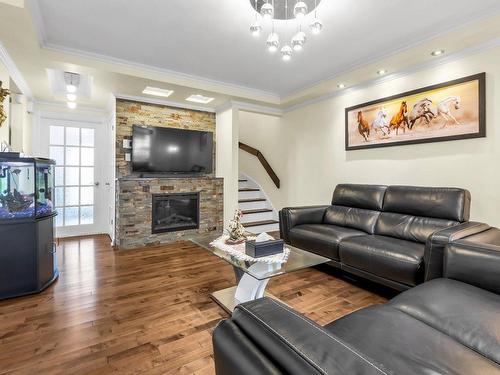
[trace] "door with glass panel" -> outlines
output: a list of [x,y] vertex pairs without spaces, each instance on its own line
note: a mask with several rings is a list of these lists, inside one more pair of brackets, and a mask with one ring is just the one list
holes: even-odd
[[46,119],[48,134],[49,158],[56,160],[55,177],[55,202],[58,213],[56,220],[57,235],[61,237],[81,235],[106,232],[102,228],[104,224],[100,192],[100,185],[99,181],[102,176],[101,169],[103,165],[96,162],[101,151],[99,145],[101,138],[99,124],[83,123],[73,121],[55,120]]

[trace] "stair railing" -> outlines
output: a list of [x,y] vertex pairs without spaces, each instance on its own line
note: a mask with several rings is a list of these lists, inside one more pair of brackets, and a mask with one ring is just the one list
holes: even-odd
[[280,180],[270,165],[267,161],[262,153],[258,150],[252,147],[241,142],[239,142],[239,148],[257,157],[260,162],[278,189],[280,188]]

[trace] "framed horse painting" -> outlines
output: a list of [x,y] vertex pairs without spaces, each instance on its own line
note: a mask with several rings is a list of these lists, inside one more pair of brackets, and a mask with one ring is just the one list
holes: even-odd
[[486,136],[485,113],[485,72],[475,75],[415,90],[350,107],[345,109],[345,142],[346,150],[350,150],[401,145],[475,138]]

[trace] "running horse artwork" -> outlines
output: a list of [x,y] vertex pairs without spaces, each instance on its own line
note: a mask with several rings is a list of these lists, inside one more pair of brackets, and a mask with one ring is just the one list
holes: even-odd
[[359,133],[363,136],[366,142],[368,142],[368,138],[370,134],[370,127],[367,120],[363,117],[362,111],[358,111],[358,129]]
[[[413,90],[345,108],[345,149],[349,150],[443,141],[484,137],[486,136],[485,114],[486,102],[486,73],[482,73]],[[366,93],[370,94],[380,86],[375,86]],[[410,81],[403,81],[399,83],[406,84]]]
[[403,127],[403,132],[406,132],[406,127],[410,128],[409,127],[408,116],[408,111],[407,102],[402,100],[399,111],[393,116],[389,124],[390,128],[392,128],[396,130],[396,134],[397,136],[399,132],[399,128]]
[[3,123],[7,118],[6,113],[5,114],[3,103],[6,97],[10,94],[9,90],[2,88],[2,81],[0,81],[0,127],[1,127]]

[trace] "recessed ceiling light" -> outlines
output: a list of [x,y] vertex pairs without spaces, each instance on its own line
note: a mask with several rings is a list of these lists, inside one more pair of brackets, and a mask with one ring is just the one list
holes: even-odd
[[433,56],[437,56],[442,55],[445,51],[442,49],[438,49],[431,52],[432,57]]
[[143,90],[143,94],[151,95],[156,96],[164,97],[168,97],[174,92],[173,90],[169,90],[153,87],[148,86]]
[[344,83],[340,83],[336,85],[338,86],[337,87],[340,89],[345,88],[345,84]]
[[67,96],[67,100],[70,101],[76,101],[77,97],[77,95],[75,94],[69,93],[65,96]]
[[67,105],[69,109],[76,109],[77,105],[77,103],[75,102],[67,102]]
[[199,94],[193,94],[195,95],[191,95],[185,99],[187,101],[199,103],[203,104],[207,104],[214,100],[215,99],[211,97],[207,97]]
[[379,75],[383,75],[387,73],[387,70],[383,69],[381,69],[377,71],[378,76]]

